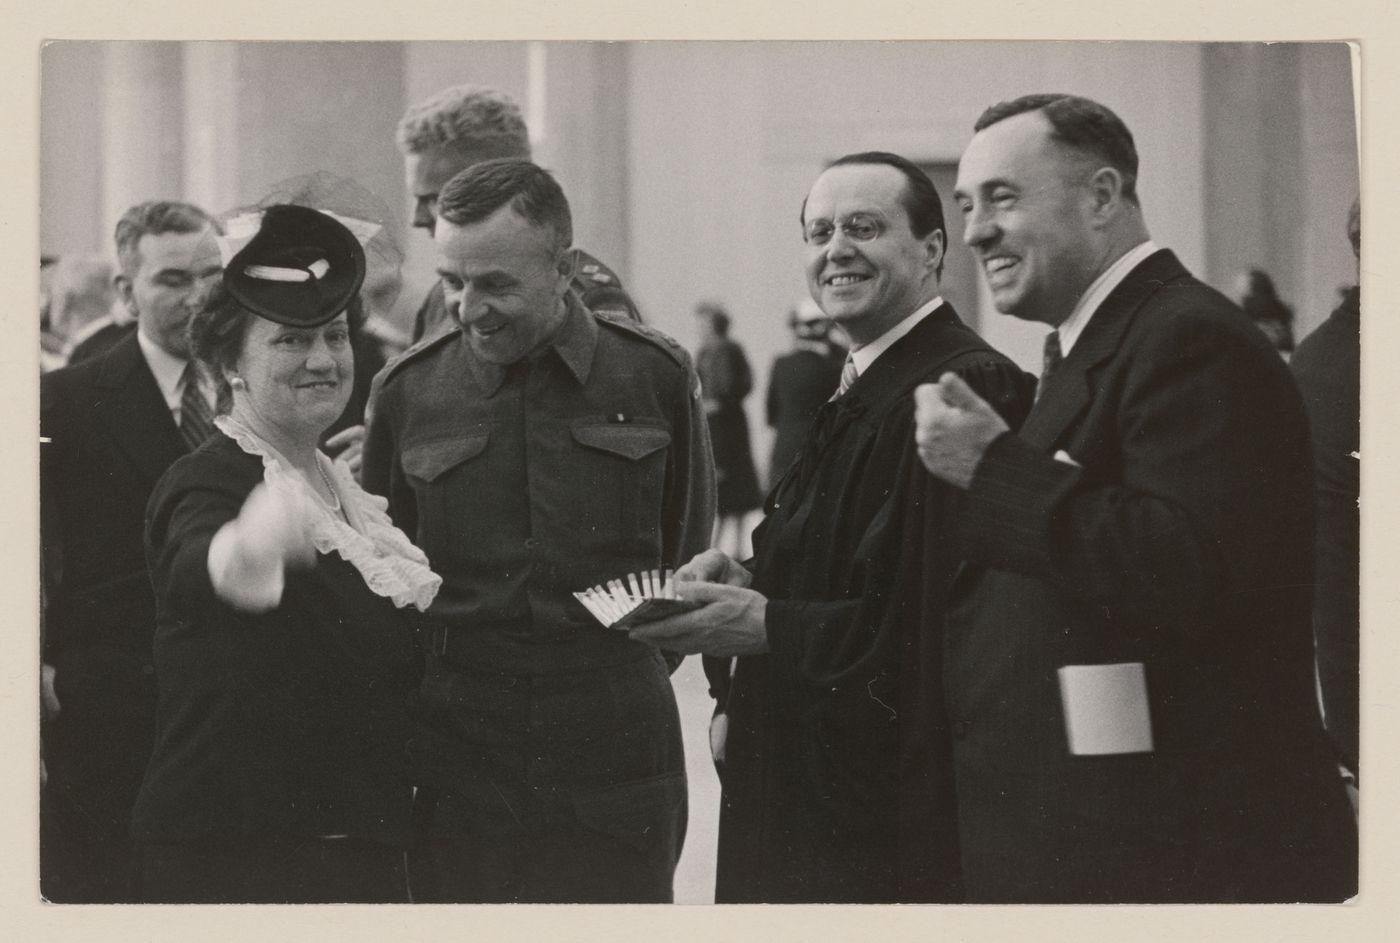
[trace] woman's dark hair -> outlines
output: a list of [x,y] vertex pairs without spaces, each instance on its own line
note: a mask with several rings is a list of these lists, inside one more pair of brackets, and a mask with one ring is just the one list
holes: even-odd
[[191,354],[208,368],[216,383],[218,404],[226,406],[231,401],[231,392],[225,372],[235,372],[249,319],[255,316],[240,305],[219,281],[215,283],[201,305],[191,317],[187,327]]
[[[225,406],[232,401],[231,390],[225,373],[235,373],[250,319],[258,316],[241,306],[220,281],[215,283],[199,308],[191,317],[187,327],[190,353],[208,368],[216,383],[217,403]],[[363,324],[365,313],[362,300],[357,293],[351,300],[346,312],[352,334],[357,333]]]

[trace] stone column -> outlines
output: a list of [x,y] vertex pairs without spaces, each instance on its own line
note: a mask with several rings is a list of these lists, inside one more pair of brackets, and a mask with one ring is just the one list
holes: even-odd
[[101,128],[102,208],[103,230],[109,237],[122,213],[135,203],[156,199],[181,199],[184,195],[184,104],[182,44],[174,42],[112,42],[103,44],[102,73],[104,95]]

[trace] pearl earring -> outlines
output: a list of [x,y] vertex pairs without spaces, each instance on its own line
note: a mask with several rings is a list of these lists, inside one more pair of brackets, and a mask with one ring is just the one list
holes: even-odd
[[235,376],[230,379],[229,382],[231,389],[236,390],[242,390],[246,389],[246,385],[243,379]]

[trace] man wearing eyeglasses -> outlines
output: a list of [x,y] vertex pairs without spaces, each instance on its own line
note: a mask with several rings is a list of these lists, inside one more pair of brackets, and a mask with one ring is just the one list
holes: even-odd
[[950,529],[957,490],[923,473],[913,442],[913,388],[948,371],[958,374],[1015,427],[1030,407],[1030,379],[965,326],[938,292],[946,241],[940,198],[926,174],[893,153],[869,152],[842,157],[817,178],[801,211],[810,292],[825,313],[845,329],[853,344],[838,390],[818,414],[798,457],[769,495],[765,519],[754,535],[755,558],[743,564],[711,549],[678,571],[679,595],[703,604],[695,611],[637,628],[632,636],[676,651],[704,653],[719,709],[711,739],[723,786],[716,898],[721,902],[877,902],[958,900],[961,893],[940,688],[941,624],[944,602],[957,561]]

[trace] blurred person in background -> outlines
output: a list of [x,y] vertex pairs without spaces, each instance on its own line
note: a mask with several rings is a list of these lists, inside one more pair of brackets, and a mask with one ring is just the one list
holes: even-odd
[[364,280],[365,258],[360,237],[337,219],[303,206],[273,204],[260,211],[256,234],[239,248],[238,217],[223,245],[228,271],[190,324],[193,352],[216,378],[228,409],[213,420],[218,430],[204,446],[174,463],[151,495],[145,539],[157,607],[154,655],[159,698],[155,744],[133,815],[143,901],[179,903],[408,902],[404,852],[410,832],[411,792],[404,753],[411,729],[409,707],[419,676],[414,649],[417,610],[426,610],[441,583],[417,548],[389,521],[383,502],[360,489],[347,469],[317,449],[323,432],[344,410],[355,382],[348,309]]
[[774,359],[765,398],[767,423],[775,432],[768,472],[769,489],[776,484],[796,456],[817,412],[837,388],[846,351],[832,340],[832,323],[810,297],[798,302],[789,313],[788,324],[793,336],[793,350]]
[[137,330],[137,323],[120,299],[115,299],[108,314],[91,323],[83,333],[69,349],[68,363],[72,364],[88,360],[100,355]]
[[1284,360],[1288,361],[1294,349],[1293,321],[1295,312],[1282,301],[1272,280],[1264,271],[1254,268],[1240,274],[1236,282],[1237,302],[1248,317],[1265,335]]
[[[135,320],[117,298],[111,263],[97,254],[72,254],[61,257],[53,268],[50,290],[49,322],[51,330],[63,339],[65,356],[68,363],[77,362],[73,355],[82,344],[97,335],[104,335],[107,348],[118,339],[135,330]],[[122,329],[113,329],[116,311],[121,311]]]
[[[1316,585],[1313,620],[1325,725],[1349,779],[1354,799],[1359,776],[1359,639],[1360,285],[1353,285],[1345,289],[1338,308],[1300,343],[1290,365],[1302,392],[1311,430],[1317,496]],[[1359,198],[1351,205],[1346,222],[1347,235],[1359,264],[1361,231]]]
[[63,902],[116,902],[133,900],[130,810],[151,749],[155,695],[151,649],[155,610],[142,544],[144,516],[151,489],[172,462],[209,438],[216,394],[213,382],[189,357],[187,329],[190,316],[221,270],[216,223],[203,210],[183,202],[154,201],[131,207],[116,225],[117,292],[139,328],[101,355],[42,376],[40,392],[41,536],[45,601],[42,652],[47,715],[41,735],[47,779],[42,795],[41,890],[47,899]]
[[738,557],[745,542],[744,520],[747,514],[759,507],[760,499],[744,402],[752,389],[752,373],[742,347],[729,337],[731,319],[722,306],[713,302],[701,302],[694,311],[700,327],[701,343],[695,359],[714,456],[718,514],[714,544],[726,553]]

